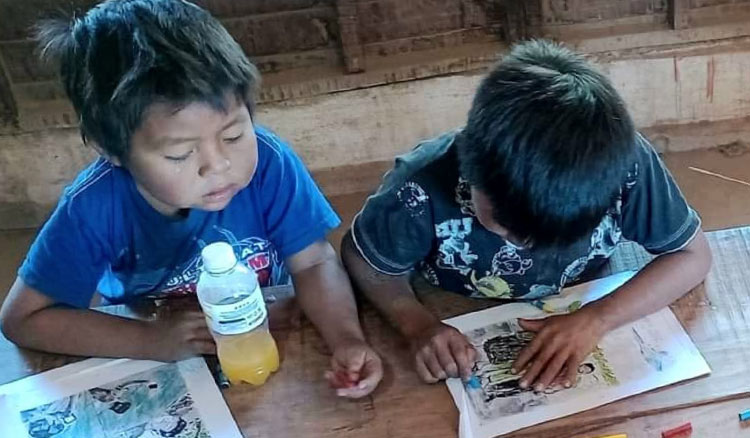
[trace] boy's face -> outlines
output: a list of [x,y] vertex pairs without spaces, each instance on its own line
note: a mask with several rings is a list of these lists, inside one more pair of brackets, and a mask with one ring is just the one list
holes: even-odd
[[490,198],[480,190],[472,186],[471,189],[471,193],[472,201],[477,219],[484,228],[498,235],[510,243],[518,247],[524,247],[524,243],[518,239],[507,229],[497,223],[493,217],[493,208]]
[[237,192],[247,186],[255,171],[257,163],[257,145],[251,117],[245,105],[237,99],[227,98],[226,113],[217,110],[206,103],[196,102],[180,107],[164,103],[154,103],[145,111],[143,124],[133,133],[130,152],[126,166],[132,175],[141,194],[160,213],[172,216],[182,209],[195,208],[210,211],[217,211],[225,208]]

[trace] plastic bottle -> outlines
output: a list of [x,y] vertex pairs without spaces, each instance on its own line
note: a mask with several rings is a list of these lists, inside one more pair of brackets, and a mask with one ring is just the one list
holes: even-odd
[[267,309],[254,271],[238,263],[232,247],[227,242],[215,242],[202,249],[203,268],[197,286],[197,294],[202,308],[217,345],[218,358],[224,373],[233,385],[244,382],[254,385],[262,385],[279,366],[279,358],[276,344],[268,329]]

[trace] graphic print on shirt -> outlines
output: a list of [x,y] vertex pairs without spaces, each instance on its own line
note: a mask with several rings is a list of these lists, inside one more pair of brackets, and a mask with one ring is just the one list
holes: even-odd
[[531,300],[543,298],[560,292],[560,287],[556,285],[536,284],[530,286],[528,293],[519,298],[526,300]]
[[403,204],[411,217],[418,217],[424,214],[426,210],[429,197],[425,191],[416,182],[408,181],[398,190],[396,194],[398,198]]
[[471,270],[471,264],[477,260],[478,256],[472,253],[466,238],[471,232],[473,219],[468,217],[460,219],[450,219],[441,223],[436,225],[436,237],[440,241],[436,264],[438,268],[444,269],[457,270],[463,275],[467,275]]
[[472,271],[469,280],[471,285],[466,285],[465,287],[473,292],[471,296],[477,296],[477,293],[482,294],[478,297],[501,298],[510,298],[512,295],[512,288],[503,278],[496,276],[490,274],[478,279],[476,277],[476,271]]
[[455,200],[460,207],[461,212],[466,215],[471,216],[476,216],[475,209],[472,199],[471,194],[471,189],[470,185],[466,179],[459,177],[457,185],[455,191]]
[[597,257],[608,258],[613,254],[622,237],[622,230],[617,222],[617,218],[621,213],[622,200],[618,199],[615,204],[607,213],[599,224],[594,230],[591,236],[589,249],[589,253],[585,256],[580,257],[569,264],[563,272],[560,282],[561,287],[574,282],[578,280],[585,270],[589,262]]
[[485,296],[493,298],[509,298],[512,294],[512,288],[502,276],[516,275],[523,276],[533,265],[533,260],[528,258],[523,258],[518,252],[518,247],[510,244],[506,244],[494,255],[491,264],[491,271],[485,273],[484,277],[477,279],[476,272],[472,272],[470,279],[473,290],[480,293]]
[[[249,237],[239,240],[231,231],[215,225],[214,229],[223,236],[225,241],[231,245],[239,262],[254,270],[258,276],[258,282],[263,287],[267,286],[287,284],[290,279],[283,262],[272,244],[267,240],[257,237]],[[199,251],[191,260],[179,268],[179,272],[175,273],[166,283],[159,295],[176,296],[194,294],[202,266],[200,252],[208,243],[202,240],[198,240]]]
[[418,270],[426,281],[433,286],[439,286],[440,284],[436,271],[428,263],[424,262],[420,262]]
[[524,259],[518,253],[518,247],[510,244],[506,244],[493,256],[491,268],[492,270],[492,275],[498,276],[509,275],[524,275],[533,265],[533,260],[528,258]]

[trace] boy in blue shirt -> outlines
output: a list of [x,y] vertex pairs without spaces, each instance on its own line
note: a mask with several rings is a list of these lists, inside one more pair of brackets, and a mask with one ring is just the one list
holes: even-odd
[[255,270],[263,287],[294,282],[299,304],[333,351],[331,380],[341,396],[362,397],[373,390],[383,374],[380,358],[364,341],[349,280],[325,236],[341,222],[295,153],[273,133],[253,123],[254,94],[259,80],[257,71],[219,22],[197,6],[180,0],[109,0],[70,22],[51,21],[40,24],[39,37],[44,54],[59,57],[61,79],[78,115],[83,140],[100,151],[101,157],[82,171],[67,189],[33,244],[1,311],[2,332],[19,346],[72,355],[143,358],[168,361],[216,351],[201,312],[188,312],[167,320],[145,322],[117,317],[88,309],[96,292],[108,303],[123,303],[138,297],[195,294],[201,248],[214,241],[228,241],[234,248],[239,260]]
[[379,190],[369,198],[342,242],[342,257],[355,283],[411,343],[416,371],[426,383],[449,377],[469,377],[476,352],[464,335],[441,322],[414,298],[408,275],[416,270],[435,286],[470,297],[535,300],[559,292],[562,287],[590,279],[612,254],[618,242],[628,238],[658,257],[615,292],[568,315],[519,322],[522,328],[537,335],[519,354],[512,367],[520,376],[520,387],[544,390],[555,382],[572,386],[579,365],[606,332],[664,307],[697,285],[708,272],[711,256],[696,213],[690,208],[652,146],[635,129],[622,100],[606,78],[571,51],[546,41],[531,41],[517,45],[481,82],[464,128],[421,143],[412,152],[397,159],[394,169],[387,173]]

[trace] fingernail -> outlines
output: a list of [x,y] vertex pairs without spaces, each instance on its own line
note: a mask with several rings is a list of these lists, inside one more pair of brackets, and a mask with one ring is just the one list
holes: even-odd
[[528,382],[524,381],[521,381],[519,386],[524,389],[526,389],[528,386]]
[[511,370],[510,370],[512,374],[517,374],[517,372],[516,368],[511,368]]
[[537,384],[534,389],[535,391],[540,392],[544,389],[544,385],[540,384]]
[[564,385],[566,388],[570,388],[572,384],[571,383],[571,382],[566,380],[564,384]]

